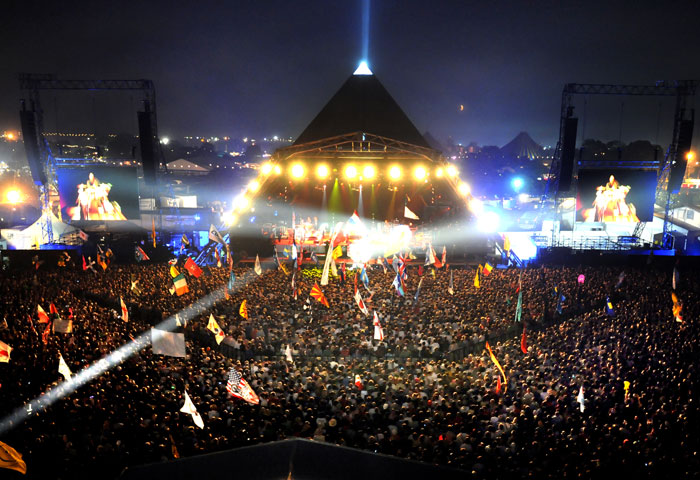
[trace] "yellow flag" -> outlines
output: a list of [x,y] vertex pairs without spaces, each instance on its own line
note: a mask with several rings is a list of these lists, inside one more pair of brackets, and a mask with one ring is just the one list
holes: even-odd
[[286,267],[284,263],[283,262],[279,262],[279,266],[282,271],[283,271],[286,276],[287,274],[288,276],[289,272]]
[[152,234],[153,244],[153,248],[156,248],[156,235],[155,224],[155,220],[156,219],[152,218]]
[[17,471],[25,475],[27,470],[26,463],[22,459],[22,455],[17,452],[14,448],[0,441],[0,468],[5,468]]
[[488,342],[486,342],[485,347],[487,350],[489,354],[491,359],[501,374],[503,378],[504,392],[504,394],[507,389],[507,381],[506,376],[504,370],[496,358]]
[[175,266],[171,266],[170,269],[170,273],[173,278],[177,277],[180,273],[179,272]]
[[509,252],[511,249],[511,243],[509,238],[508,235],[504,235],[504,247],[503,247],[506,252]]
[[342,248],[339,244],[333,251],[332,254],[333,259],[336,259],[342,256]]
[[247,300],[243,300],[240,306],[239,313],[243,318],[248,319],[247,302]]
[[474,280],[474,285],[476,288],[480,288],[480,278],[479,278],[482,267],[480,264],[478,268],[476,271],[476,272]]

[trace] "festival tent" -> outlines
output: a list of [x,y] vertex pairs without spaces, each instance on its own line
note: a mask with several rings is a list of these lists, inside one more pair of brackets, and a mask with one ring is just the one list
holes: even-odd
[[50,221],[53,235],[53,242],[69,244],[76,244],[81,242],[79,235],[79,229],[61,221],[52,213],[44,213],[34,223],[23,229],[4,229],[0,230],[0,236],[7,241],[8,247],[12,249],[30,249],[49,242],[43,238],[43,226],[46,221]]

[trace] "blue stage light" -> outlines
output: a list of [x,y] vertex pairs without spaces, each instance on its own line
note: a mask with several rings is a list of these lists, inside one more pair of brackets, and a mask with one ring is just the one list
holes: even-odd
[[518,191],[524,186],[524,182],[521,177],[517,177],[511,180],[511,185],[514,190]]

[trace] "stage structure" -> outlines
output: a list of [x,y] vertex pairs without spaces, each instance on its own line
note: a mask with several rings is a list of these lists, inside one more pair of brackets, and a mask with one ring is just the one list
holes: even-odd
[[[139,80],[61,80],[50,74],[36,74],[20,73],[19,84],[22,95],[20,115],[27,157],[34,182],[41,187],[43,218],[50,218],[51,206],[51,195],[56,196],[59,189],[57,184],[56,171],[57,165],[68,160],[55,157],[44,135],[44,114],[41,101],[41,92],[45,90],[100,91],[141,91],[143,111],[137,112],[139,126],[142,170],[147,184],[154,185],[157,171],[162,160],[157,130],[155,89],[152,81],[143,79]],[[42,226],[42,244],[54,243],[51,221],[45,221]],[[88,159],[69,159],[71,165],[76,166],[81,162],[89,165]]]
[[[365,222],[376,224],[410,225],[413,229],[464,221],[480,203],[470,196],[470,187],[460,180],[457,168],[446,161],[441,153],[431,148],[408,117],[374,74],[366,68],[359,68],[341,87],[291,146],[277,150],[266,164],[261,165],[259,176],[235,202],[235,221],[242,221],[254,213],[257,223],[271,222],[297,228],[302,224],[314,231],[325,225],[326,235],[337,222],[345,221],[356,211]],[[319,244],[324,240],[317,236]]]
[[[583,220],[580,203],[582,195],[589,195],[598,189],[598,200],[613,196],[622,197],[633,191],[636,196],[642,193],[639,188],[632,188],[628,185],[619,185],[613,173],[633,178],[652,173],[656,175],[655,192],[647,192],[652,197],[661,198],[665,205],[662,246],[666,248],[673,243],[665,240],[672,235],[669,231],[669,210],[671,194],[677,192],[682,182],[690,150],[694,120],[694,111],[691,100],[696,91],[697,82],[691,80],[660,82],[654,85],[565,84],[562,95],[559,137],[540,207],[541,214],[557,224],[561,221],[563,211],[568,210],[577,215],[577,220]],[[619,161],[603,159],[575,163],[576,137],[578,118],[574,116],[573,95],[655,96],[676,97],[672,140],[663,159],[656,158],[652,161]],[[632,208],[628,213],[627,206],[620,197],[615,202],[623,205],[626,223],[636,223],[633,233],[626,239],[624,248],[639,243],[650,208],[645,200],[641,200],[645,205],[645,213],[639,217],[635,215],[636,208],[632,203]],[[559,228],[553,227],[551,233],[550,246],[559,246]],[[577,205],[561,206],[567,203],[562,197],[578,197]],[[604,207],[600,205],[597,217],[601,218],[601,224],[611,219],[603,213]],[[581,185],[582,178],[593,181],[597,185]],[[605,245],[602,249],[620,249],[621,245]],[[577,193],[563,193],[572,190]],[[605,180],[601,179],[606,176],[611,176]],[[581,192],[583,186],[587,191]]]

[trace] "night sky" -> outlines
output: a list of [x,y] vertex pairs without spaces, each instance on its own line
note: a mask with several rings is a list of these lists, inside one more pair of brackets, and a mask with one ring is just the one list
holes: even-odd
[[[202,135],[235,136],[297,136],[354,69],[362,55],[362,1],[96,2],[40,2],[11,0],[3,3],[0,18],[0,130],[18,127],[19,94],[17,72],[54,73],[61,78],[150,78],[156,83],[160,136]],[[457,142],[502,145],[524,129],[542,144],[556,143],[561,92],[564,82],[648,84],[660,79],[700,79],[700,5],[697,1],[571,2],[398,1],[374,0],[371,4],[369,65],[422,132],[429,131],[442,142],[450,135]],[[47,93],[43,98],[47,117],[45,130],[80,131],[121,130],[136,134],[134,96],[116,100],[92,93],[76,101],[72,95]],[[618,139],[621,120],[623,142],[642,137],[662,141],[671,121],[673,102],[662,104],[656,99],[636,104],[632,99],[608,102],[592,99],[587,105],[587,137]],[[117,104],[123,107],[119,113],[111,113]]]

